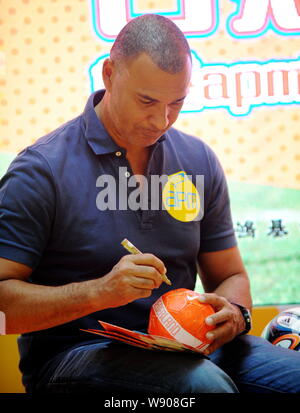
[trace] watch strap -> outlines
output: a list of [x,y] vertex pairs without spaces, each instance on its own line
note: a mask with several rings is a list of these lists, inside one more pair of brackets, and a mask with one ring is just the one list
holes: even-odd
[[245,328],[242,332],[238,334],[238,336],[247,334],[251,329],[252,327],[252,323],[250,311],[248,309],[241,305],[233,302],[230,303],[238,307],[244,319],[245,323]]

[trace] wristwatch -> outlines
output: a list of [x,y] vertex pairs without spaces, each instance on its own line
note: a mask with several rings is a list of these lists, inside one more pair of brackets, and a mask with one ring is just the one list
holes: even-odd
[[238,334],[238,336],[247,334],[251,329],[252,327],[251,313],[250,312],[247,308],[239,304],[232,302],[230,303],[238,307],[244,319],[245,323],[245,328],[242,332]]

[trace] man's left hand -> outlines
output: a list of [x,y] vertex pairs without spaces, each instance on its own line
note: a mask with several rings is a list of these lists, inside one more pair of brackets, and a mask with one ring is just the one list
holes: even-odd
[[244,320],[238,307],[231,303],[225,298],[214,293],[203,293],[199,299],[200,303],[207,303],[213,306],[216,313],[208,317],[207,317],[205,321],[207,325],[213,325],[216,327],[207,333],[207,338],[212,342],[204,352],[205,356],[210,354],[226,343],[232,340],[240,333],[244,330],[245,326]]

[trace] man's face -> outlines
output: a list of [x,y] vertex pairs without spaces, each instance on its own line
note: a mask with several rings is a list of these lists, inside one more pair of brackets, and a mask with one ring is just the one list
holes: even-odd
[[110,87],[107,91],[109,99],[109,103],[108,107],[110,122],[110,129],[113,133],[124,146],[132,145],[138,147],[145,147],[154,144],[171,126],[176,121],[188,91],[191,73],[191,62],[187,57],[185,68],[180,72],[176,74],[170,74],[163,71],[155,65],[149,56],[145,54],[141,54],[136,58],[128,62],[123,62],[120,67],[112,66],[112,70]]

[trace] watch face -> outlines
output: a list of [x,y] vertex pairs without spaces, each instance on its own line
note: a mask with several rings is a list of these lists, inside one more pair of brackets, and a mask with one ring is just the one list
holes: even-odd
[[242,311],[245,321],[246,325],[245,326],[245,331],[244,333],[250,332],[249,331],[251,328],[251,315],[249,310],[245,308],[243,308]]

